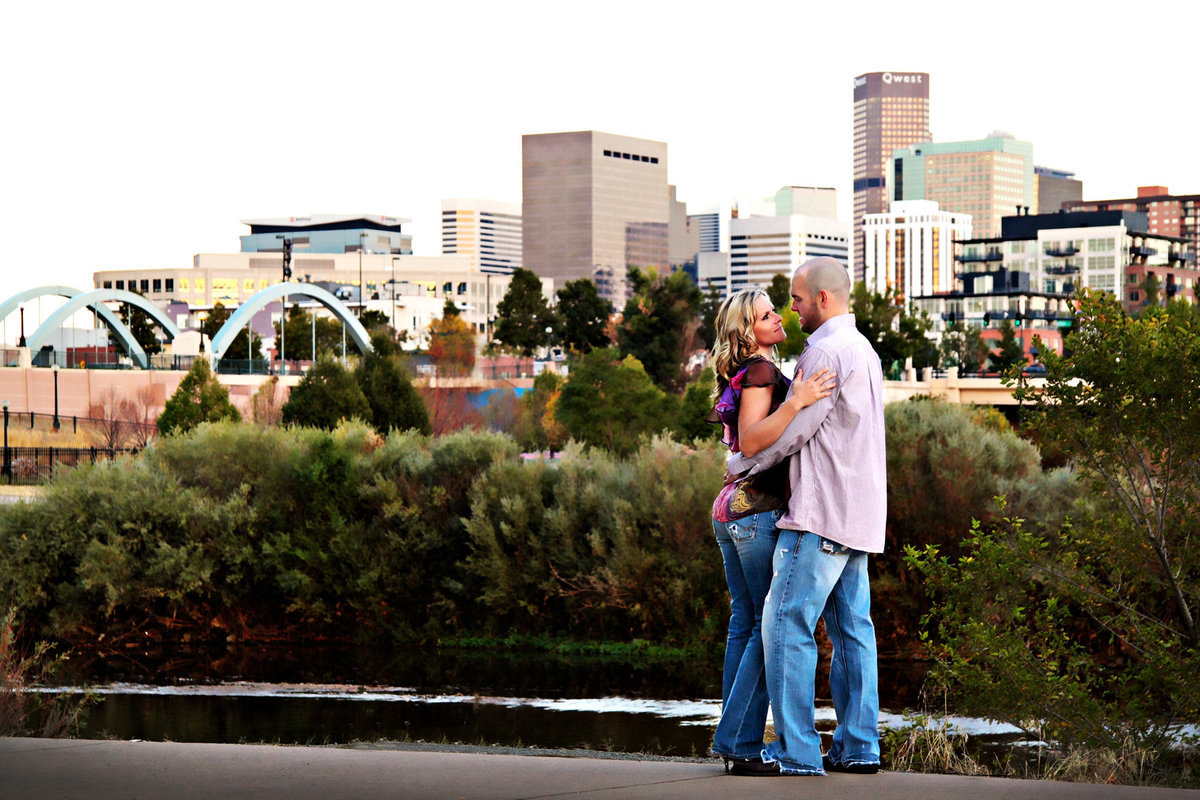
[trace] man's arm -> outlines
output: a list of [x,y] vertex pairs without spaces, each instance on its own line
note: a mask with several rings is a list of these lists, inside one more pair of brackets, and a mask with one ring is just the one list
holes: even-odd
[[[814,435],[831,411],[840,393],[836,385],[830,395],[798,411],[795,416],[776,440],[751,457],[738,453],[732,455],[727,462],[727,471],[734,476],[745,472],[758,473],[776,464],[797,451]],[[804,375],[810,375],[824,367],[836,373],[835,365],[825,352],[810,347],[802,355],[798,366]],[[788,393],[789,398],[796,387],[794,382]]]

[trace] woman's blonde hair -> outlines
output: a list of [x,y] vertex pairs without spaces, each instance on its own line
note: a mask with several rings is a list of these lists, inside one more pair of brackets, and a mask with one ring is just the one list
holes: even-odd
[[759,353],[759,345],[754,335],[753,328],[757,320],[756,304],[759,298],[769,298],[763,289],[747,289],[730,296],[721,304],[716,317],[712,361],[718,380],[718,394],[743,365]]

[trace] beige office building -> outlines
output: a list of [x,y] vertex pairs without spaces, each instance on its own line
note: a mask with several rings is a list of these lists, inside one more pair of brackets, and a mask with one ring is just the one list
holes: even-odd
[[667,147],[665,143],[593,131],[523,135],[523,194],[522,213],[524,266],[541,277],[552,279],[556,289],[566,282],[586,277],[595,280],[601,293],[620,310],[628,293],[627,269],[631,266],[668,269],[671,258],[671,198],[667,177]]

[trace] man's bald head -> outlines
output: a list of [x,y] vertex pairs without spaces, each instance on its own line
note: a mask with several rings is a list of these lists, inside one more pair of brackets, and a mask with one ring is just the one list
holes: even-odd
[[824,291],[828,293],[832,300],[844,307],[840,314],[848,310],[851,286],[848,271],[842,263],[830,257],[818,257],[806,261],[797,268],[793,280],[802,280],[808,291],[814,294]]
[[850,280],[845,267],[834,258],[820,257],[807,261],[798,267],[793,277],[791,286],[792,308],[800,317],[802,330],[811,334],[829,318],[849,313]]

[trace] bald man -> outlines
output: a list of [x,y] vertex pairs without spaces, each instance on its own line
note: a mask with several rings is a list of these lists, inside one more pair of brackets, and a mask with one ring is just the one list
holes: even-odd
[[[874,773],[879,770],[878,717],[879,711],[876,642],[870,612],[867,555],[883,551],[886,515],[886,462],[880,361],[869,342],[856,330],[854,315],[849,312],[850,281],[845,266],[831,258],[815,258],[799,266],[791,284],[792,307],[809,337],[796,369],[809,376],[825,367],[838,378],[831,395],[801,410],[774,444],[751,456],[735,455],[729,462],[730,473],[759,472],[788,457],[791,494],[787,511],[780,519],[772,582],[764,607],[763,628],[767,681],[777,739],[763,750],[763,761],[777,764],[782,774],[823,775],[827,771]],[[829,751],[822,756],[815,720],[816,625],[823,618],[834,649],[829,679],[838,722]]]

